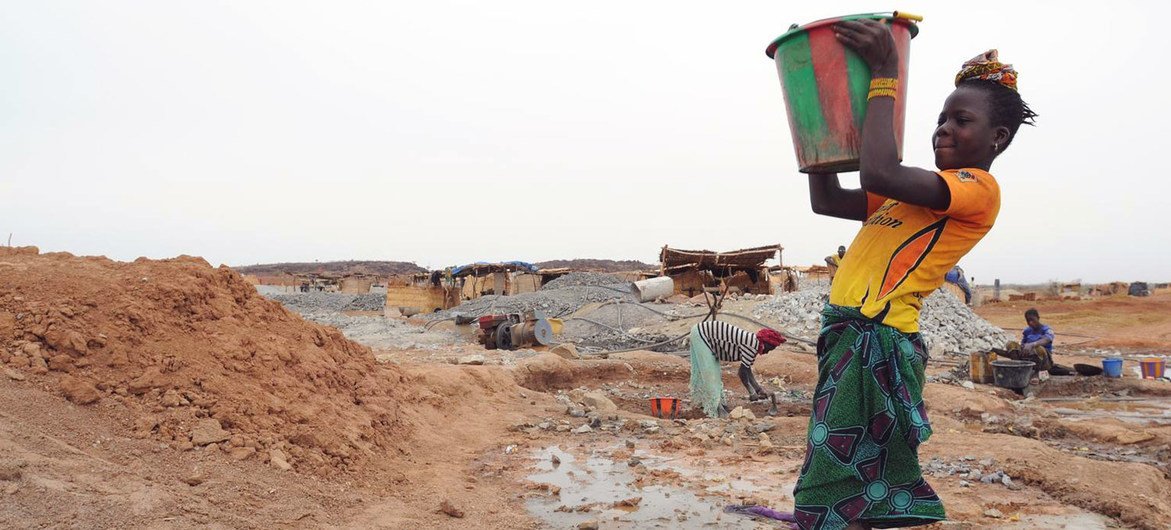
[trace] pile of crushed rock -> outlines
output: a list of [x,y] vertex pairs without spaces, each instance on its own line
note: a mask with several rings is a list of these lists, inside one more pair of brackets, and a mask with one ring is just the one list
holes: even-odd
[[[989,323],[977,315],[966,305],[947,290],[937,290],[925,299],[920,315],[920,330],[932,355],[967,355],[973,352],[986,351],[994,347],[1002,347],[1011,338],[1005,331]],[[753,313],[755,317],[778,323],[780,327],[806,338],[815,338],[820,329],[820,313],[828,297],[828,287],[820,286],[816,288],[778,295],[771,300],[758,306]]]
[[303,317],[316,323],[336,328],[347,338],[368,347],[379,350],[440,350],[467,342],[457,334],[436,329],[427,330],[422,326],[413,325],[397,319],[391,319],[380,316],[352,316],[337,312],[323,311],[303,313]]
[[549,290],[560,289],[568,287],[585,286],[610,286],[621,287],[630,283],[626,281],[620,276],[612,274],[592,272],[573,272],[554,279],[542,286],[540,290]]
[[267,296],[273,300],[279,302],[287,308],[303,315],[326,311],[330,312],[351,311],[382,311],[385,304],[385,295],[376,293],[366,294],[358,294],[327,292],[304,292],[306,293],[278,294]]
[[635,301],[635,297],[625,285],[611,285],[607,286],[574,286],[555,289],[543,289],[539,291],[508,296],[489,295],[466,301],[454,308],[425,315],[426,320],[454,318],[455,314],[477,316],[493,313],[514,313],[530,311],[541,311],[548,317],[563,317],[590,303],[619,299]]

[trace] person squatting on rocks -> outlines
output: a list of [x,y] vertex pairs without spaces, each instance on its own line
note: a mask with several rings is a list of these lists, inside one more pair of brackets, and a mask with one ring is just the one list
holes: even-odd
[[1009,341],[1005,348],[1007,357],[1016,360],[1031,361],[1035,363],[1034,372],[1046,372],[1056,375],[1069,375],[1073,374],[1073,369],[1054,363],[1052,346],[1055,336],[1051,328],[1040,321],[1039,312],[1034,308],[1030,308],[1024,314],[1027,326],[1023,329],[1021,342]]
[[947,518],[943,504],[921,473],[917,449],[932,434],[922,395],[927,354],[919,334],[918,319],[922,299],[943,284],[944,276],[991,228],[1001,207],[999,186],[989,171],[994,160],[1010,145],[1020,125],[1036,117],[1016,91],[1016,72],[991,50],[965,63],[955,79],[956,89],[946,98],[932,137],[937,172],[900,164],[892,123],[899,75],[897,52],[887,25],[873,20],[839,22],[834,29],[839,41],[856,51],[870,67],[873,76],[862,133],[859,189],[842,189],[836,174],[810,174],[808,178],[813,212],[863,222],[832,284],[829,302],[824,308],[818,346],[818,377],[808,429],[806,457],[794,492],[795,516],[801,529],[881,528],[924,525]]
[[723,402],[722,374],[719,362],[740,362],[738,376],[748,392],[750,402],[769,398],[763,388],[756,380],[752,368],[757,356],[766,354],[787,340],[774,329],[764,328],[755,334],[726,322],[709,320],[692,327],[690,335],[690,350],[691,368],[690,387],[692,404],[699,404],[709,417],[726,416],[729,408]]

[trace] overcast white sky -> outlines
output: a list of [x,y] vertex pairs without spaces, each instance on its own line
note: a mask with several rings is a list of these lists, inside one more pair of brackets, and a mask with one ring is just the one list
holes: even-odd
[[1166,228],[1171,188],[1166,168],[1171,4],[1164,2],[901,2],[898,6],[859,2],[590,2],[508,1],[342,2],[2,1],[0,7],[0,238],[52,250],[122,259],[198,254],[213,264],[392,258],[437,267],[479,260],[591,257],[655,261],[661,245],[722,250],[780,242],[786,264],[812,264],[852,238],[859,225],[811,214],[805,177],[797,172],[777,74],[763,48],[790,25],[836,15],[899,8],[926,16],[912,50],[905,160],[931,168],[930,134],[959,63],[993,46],[1020,71],[1020,91],[1040,116],[1037,128],[1025,128],[993,168],[1004,194],[997,226],[961,264],[978,281],[1034,282],[1055,279],[1167,281],[1171,247]]

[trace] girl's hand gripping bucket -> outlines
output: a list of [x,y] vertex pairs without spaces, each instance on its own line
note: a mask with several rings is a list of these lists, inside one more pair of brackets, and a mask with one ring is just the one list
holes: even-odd
[[861,133],[866,111],[871,71],[862,58],[839,42],[834,35],[833,25],[841,21],[867,19],[882,20],[889,24],[899,58],[899,76],[893,126],[900,160],[902,156],[910,40],[919,33],[916,23],[921,17],[896,12],[852,15],[821,20],[793,28],[773,41],[765,52],[774,60],[779,74],[800,172],[849,172],[858,170],[861,145]]

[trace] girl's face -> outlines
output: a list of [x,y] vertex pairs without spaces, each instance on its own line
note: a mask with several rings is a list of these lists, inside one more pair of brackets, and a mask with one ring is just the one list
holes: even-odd
[[1007,128],[994,126],[991,121],[991,111],[987,95],[982,91],[968,87],[958,87],[945,101],[943,110],[940,114],[937,127],[932,137],[936,166],[942,170],[970,167],[988,169],[997,153],[996,144],[1003,144],[1007,136]]

